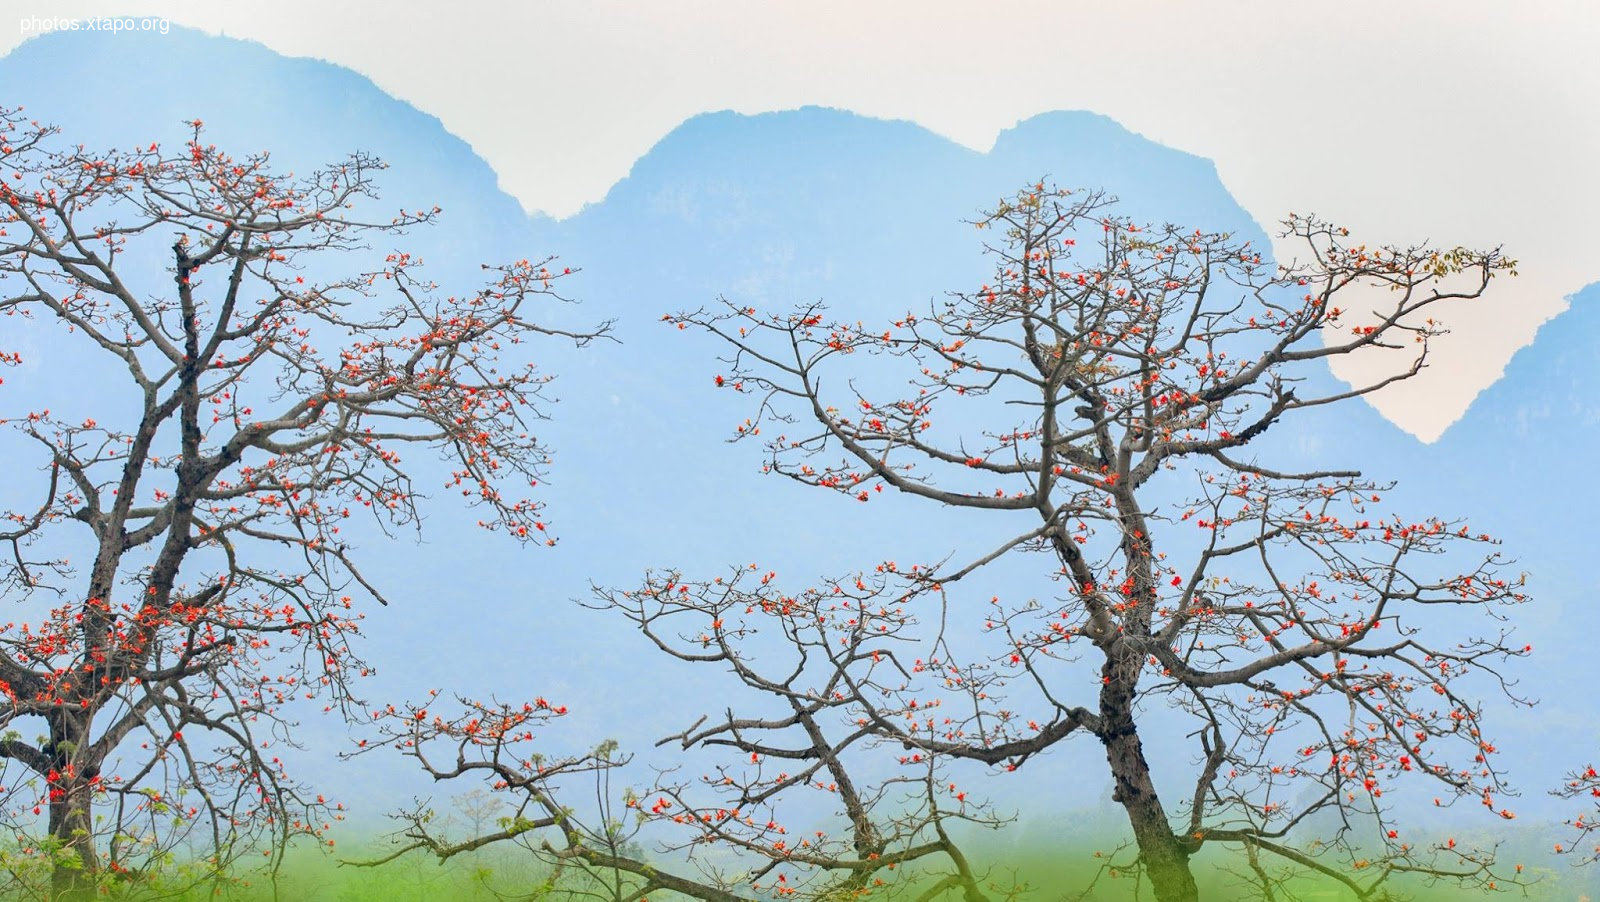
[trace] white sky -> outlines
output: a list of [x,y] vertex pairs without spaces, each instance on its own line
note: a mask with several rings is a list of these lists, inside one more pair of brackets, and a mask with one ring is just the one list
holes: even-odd
[[3,0],[0,4],[0,53],[20,43],[25,16],[161,15],[178,24],[260,41],[281,54],[325,59],[360,71],[386,91],[439,118],[496,169],[503,188],[531,209],[564,216],[599,198],[662,136],[694,113],[728,108],[750,113],[816,104],[915,122],[975,149],[986,150],[999,131],[1035,113],[1056,109],[1093,109],[1158,142],[1213,159],[1229,191],[1261,222],[1272,223],[1289,211],[1316,212],[1374,240],[1503,245],[1523,263],[1518,280],[1497,282],[1489,299],[1445,318],[1454,333],[1440,343],[1428,372],[1376,399],[1383,413],[1426,440],[1437,437],[1571,293],[1600,277],[1593,211],[1600,207],[1600,64],[1600,6],[1589,0],[1403,0],[1316,2],[1273,0],[982,0],[633,0],[538,0],[469,3],[167,0]]

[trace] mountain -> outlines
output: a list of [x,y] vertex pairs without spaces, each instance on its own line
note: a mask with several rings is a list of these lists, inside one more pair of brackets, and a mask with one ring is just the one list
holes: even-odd
[[[383,201],[410,209],[444,204],[451,233],[446,248],[482,247],[502,253],[507,237],[526,238],[527,226],[520,205],[499,190],[495,173],[466,143],[445,131],[439,120],[393,98],[352,70],[317,60],[282,57],[260,44],[177,28],[165,35],[153,32],[57,32],[26,41],[0,60],[0,105],[24,107],[41,121],[58,125],[73,142],[95,147],[139,147],[153,140],[176,143],[189,139],[191,121],[202,120],[206,139],[238,155],[268,149],[282,170],[304,170],[341,159],[356,149],[375,154],[393,166]],[[87,60],[99,76],[82,77]]]
[[[1264,230],[1228,194],[1209,161],[1155,144],[1094,113],[1058,112],[1032,117],[1002,134],[988,153],[975,153],[916,126],[817,108],[750,116],[726,112],[696,116],[661,139],[603,199],[565,220],[525,216],[488,167],[434,118],[389,97],[356,73],[319,61],[283,58],[256,44],[176,29],[169,36],[59,34],[28,41],[0,63],[0,105],[20,103],[89,146],[184,140],[187,120],[204,119],[208,140],[239,151],[269,148],[284,168],[309,167],[360,148],[390,161],[382,197],[397,206],[442,205],[443,222],[404,239],[444,285],[476,281],[478,263],[555,253],[581,273],[568,285],[583,303],[549,314],[567,326],[616,318],[618,340],[577,352],[551,344],[538,350],[561,401],[543,431],[558,454],[545,496],[562,543],[524,553],[464,526],[459,512],[442,503],[418,543],[406,537],[365,547],[367,568],[394,590],[395,606],[370,612],[368,654],[380,671],[365,690],[376,701],[414,698],[432,686],[506,698],[545,695],[573,708],[548,742],[578,748],[611,736],[642,752],[701,713],[683,708],[684,698],[735,704],[725,673],[668,665],[617,620],[572,604],[595,584],[630,587],[647,567],[677,566],[698,577],[757,560],[793,585],[870,566],[886,557],[929,560],[996,541],[1010,521],[986,523],[890,497],[865,505],[761,475],[758,448],[723,442],[749,406],[711,389],[721,348],[660,323],[662,314],[731,299],[771,308],[824,299],[839,315],[873,321],[895,316],[987,279],[979,234],[961,221],[1034,180],[1111,190],[1132,217],[1234,232],[1267,249]],[[1581,543],[1594,488],[1578,466],[1600,427],[1600,290],[1591,287],[1558,317],[1436,445],[1424,445],[1356,402],[1272,431],[1270,445],[1306,464],[1354,465],[1404,486],[1391,500],[1467,515],[1506,536],[1508,548],[1531,572],[1536,601],[1518,619],[1529,642],[1550,650],[1524,672],[1525,686],[1546,699],[1535,711],[1493,710],[1519,733],[1504,744],[1534,791],[1551,782],[1557,755],[1585,754],[1600,742],[1581,693],[1566,693],[1568,668],[1598,624],[1579,602],[1596,588]],[[402,761],[332,764],[346,740],[344,725],[309,715],[299,769],[374,816],[423,786]],[[1032,780],[1055,780],[1093,763],[1099,747],[1081,742],[1037,765]],[[992,591],[1025,597],[1050,591],[1024,570],[996,570]],[[996,780],[993,793],[1003,808],[1023,803],[1026,784]],[[1070,804],[1096,805],[1101,785],[1068,779]],[[89,89],[70,77],[87,62],[117,76]],[[1572,731],[1560,748],[1537,741],[1537,726],[1553,723]]]
[[[1600,629],[1600,608],[1586,602],[1600,592],[1600,576],[1586,547],[1600,493],[1585,462],[1600,444],[1600,283],[1593,283],[1569,298],[1570,308],[1542,325],[1533,343],[1516,352],[1503,374],[1436,443],[1435,467],[1418,477],[1433,497],[1458,499],[1467,508],[1481,507],[1495,520],[1489,530],[1504,540],[1507,553],[1527,569],[1538,601],[1522,620],[1547,638],[1547,663],[1568,675],[1565,662],[1582,660]],[[1570,674],[1560,682],[1572,686]]]

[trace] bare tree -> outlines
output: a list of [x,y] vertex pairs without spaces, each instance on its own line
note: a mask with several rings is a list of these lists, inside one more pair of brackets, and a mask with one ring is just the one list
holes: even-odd
[[184,145],[96,153],[60,143],[52,129],[0,110],[0,312],[48,329],[51,352],[108,360],[122,384],[105,388],[105,413],[68,419],[58,412],[81,398],[29,396],[0,418],[41,468],[30,478],[24,458],[8,459],[14,479],[32,478],[38,503],[7,513],[1,531],[0,592],[23,615],[0,632],[0,751],[9,825],[51,859],[56,897],[89,893],[97,880],[139,873],[195,837],[209,852],[202,871],[215,878],[243,853],[265,844],[272,863],[292,835],[321,835],[339,807],[288,778],[276,750],[294,736],[282,706],[301,694],[342,709],[363,666],[356,652],[360,596],[385,603],[379,588],[356,567],[340,525],[369,516],[383,529],[418,523],[417,495],[399,449],[424,445],[454,463],[449,486],[483,511],[481,524],[522,541],[547,541],[539,504],[528,496],[548,458],[528,427],[547,379],[511,347],[538,335],[560,335],[581,344],[604,332],[560,333],[529,319],[566,271],[528,260],[492,267],[481,290],[442,298],[407,253],[394,252],[369,271],[323,280],[309,264],[432,220],[438,209],[371,222],[360,218],[383,164],[363,153],[299,179],[276,174],[264,154],[235,159],[204,143],[199,121]]
[[463,826],[469,835],[478,835],[486,831],[487,827],[498,819],[505,812],[505,803],[503,799],[480,787],[452,798],[452,806],[463,821]]

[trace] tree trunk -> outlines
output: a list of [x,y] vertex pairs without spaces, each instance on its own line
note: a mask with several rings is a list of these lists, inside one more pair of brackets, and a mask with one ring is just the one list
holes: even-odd
[[1141,861],[1158,902],[1196,902],[1199,892],[1189,865],[1190,846],[1173,833],[1170,822],[1156,791],[1133,717],[1133,703],[1138,673],[1138,660],[1120,661],[1121,656],[1113,653],[1104,670],[1108,679],[1101,692],[1102,739],[1114,782],[1113,800],[1122,805],[1132,826]]
[[94,897],[97,862],[93,834],[91,773],[75,761],[88,736],[88,718],[84,716],[51,718],[51,747],[55,779],[49,783],[49,834],[56,844],[51,896],[52,902],[73,902]]

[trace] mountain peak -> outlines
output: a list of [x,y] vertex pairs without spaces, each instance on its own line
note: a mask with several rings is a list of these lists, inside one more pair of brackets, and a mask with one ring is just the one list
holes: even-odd
[[[1479,448],[1490,442],[1503,442],[1512,437],[1524,440],[1539,438],[1557,432],[1568,435],[1579,432],[1591,435],[1600,428],[1600,282],[1593,283],[1568,297],[1569,308],[1542,324],[1531,343],[1516,352],[1499,379],[1479,394],[1465,414],[1444,433],[1439,442]],[[1571,454],[1569,443],[1540,441],[1528,443],[1554,453]]]
[[[492,243],[509,231],[526,235],[526,217],[518,203],[498,189],[498,175],[463,141],[446,130],[439,119],[389,95],[356,71],[317,59],[282,57],[260,43],[175,27],[168,34],[146,33],[53,32],[28,40],[0,60],[0,84],[6,85],[4,103],[23,106],[37,120],[62,127],[64,141],[108,148],[187,140],[192,120],[204,121],[207,140],[236,155],[269,149],[278,171],[303,171],[342,159],[356,150],[372,153],[392,166],[377,183],[385,205],[410,208],[441,205],[447,229],[458,223],[492,223],[466,240]],[[79,80],[38,75],[79,71],[92,59],[95,67],[118,74],[86,91]]]

